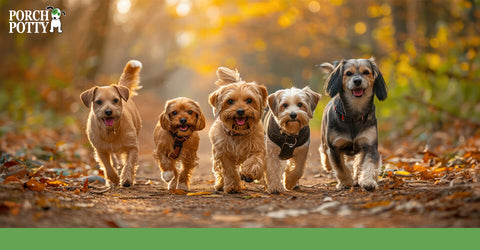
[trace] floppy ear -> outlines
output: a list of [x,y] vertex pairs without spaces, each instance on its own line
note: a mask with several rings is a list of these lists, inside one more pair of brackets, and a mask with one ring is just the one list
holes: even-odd
[[382,101],[386,99],[387,97],[387,85],[384,79],[375,62],[375,60],[373,57],[369,59],[369,61],[374,72],[374,75],[375,79],[373,84],[373,88],[376,96],[377,96],[378,100]]
[[278,111],[277,98],[278,94],[279,96],[280,91],[278,91],[274,93],[269,95],[267,101],[268,99],[268,105],[273,114],[276,116],[278,115]]
[[218,102],[219,90],[212,92],[209,96],[209,100],[208,100],[210,105],[211,105],[213,109],[213,113],[215,118],[219,115],[218,114],[219,111],[217,107]]
[[114,85],[110,85],[116,89],[120,96],[124,101],[128,101],[130,92],[128,88],[124,86],[120,85],[112,84]]
[[261,85],[257,85],[257,90],[258,90],[261,97],[261,108],[263,109],[267,107],[267,102],[268,92],[265,86]]
[[168,113],[170,102],[168,102],[170,101],[166,102],[164,110],[160,115],[159,117],[159,121],[160,123],[162,128],[169,131],[171,129],[170,126],[170,120],[168,114]]
[[90,108],[90,106],[93,101],[95,94],[96,91],[98,87],[93,87],[81,93],[80,96],[81,99],[83,104],[88,108]]
[[321,97],[321,95],[312,90],[307,86],[302,89],[306,94],[309,100],[308,101],[310,109],[308,113],[309,117],[309,118],[313,118],[313,114],[319,101]]
[[192,102],[193,106],[195,107],[194,111],[197,115],[197,119],[195,127],[196,127],[196,130],[200,130],[204,129],[206,124],[205,119],[205,117],[198,103],[193,101]]
[[343,86],[343,69],[344,61],[342,60],[337,66],[334,70],[329,76],[326,81],[325,92],[331,97],[333,97],[341,91]]

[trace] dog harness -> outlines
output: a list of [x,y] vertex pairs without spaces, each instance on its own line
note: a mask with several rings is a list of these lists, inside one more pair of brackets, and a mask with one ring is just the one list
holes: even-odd
[[178,158],[178,155],[179,157],[184,142],[189,138],[185,136],[181,137],[179,137],[176,133],[172,133],[170,130],[170,133],[175,140],[173,145],[174,151],[169,154],[168,155],[169,158],[174,159]]
[[310,135],[310,131],[309,126],[302,128],[298,134],[294,135],[289,135],[282,132],[272,116],[269,118],[267,134],[268,138],[277,145],[281,148],[280,154],[278,155],[281,160],[286,160],[292,158],[295,148],[299,147],[306,143],[309,139]]

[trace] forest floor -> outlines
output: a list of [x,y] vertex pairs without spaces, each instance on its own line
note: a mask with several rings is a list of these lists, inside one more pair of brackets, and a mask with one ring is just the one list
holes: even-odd
[[[169,192],[161,179],[159,170],[152,158],[153,142],[150,135],[156,118],[144,119],[144,127],[141,136],[141,146],[140,162],[135,185],[128,188],[116,188],[104,194],[91,193],[94,187],[102,187],[102,175],[92,158],[92,150],[86,146],[86,140],[77,138],[85,133],[77,128],[61,132],[45,129],[40,131],[18,134],[7,132],[0,137],[0,227],[212,227],[352,227],[357,228],[370,227],[480,227],[480,186],[479,182],[480,136],[469,139],[460,147],[435,151],[424,151],[401,144],[395,146],[395,150],[379,147],[384,158],[382,175],[377,191],[367,192],[358,187],[337,192],[333,175],[322,170],[318,154],[319,133],[313,132],[306,171],[297,190],[278,195],[265,194],[263,183],[244,183],[245,187],[240,194],[215,193],[213,187],[214,176],[211,171],[211,147],[207,136],[208,128],[201,132],[201,143],[199,151],[200,167],[194,170],[190,191],[186,192]],[[95,182],[85,183],[86,176]],[[76,134],[76,139],[72,139],[72,134]],[[3,128],[9,124],[0,124]]]

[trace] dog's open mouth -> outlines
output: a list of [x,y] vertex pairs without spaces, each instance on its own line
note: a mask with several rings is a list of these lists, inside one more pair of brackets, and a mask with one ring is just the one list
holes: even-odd
[[240,118],[235,118],[235,121],[238,126],[242,126],[246,124],[246,122],[247,118],[245,117],[238,117]]
[[362,97],[364,93],[364,89],[355,89],[353,90],[352,91],[353,95],[356,97]]
[[112,117],[108,117],[103,119],[106,126],[110,126],[109,127],[114,125],[114,120],[116,120]]
[[181,125],[178,127],[180,131],[184,132],[188,130],[190,126],[188,125]]

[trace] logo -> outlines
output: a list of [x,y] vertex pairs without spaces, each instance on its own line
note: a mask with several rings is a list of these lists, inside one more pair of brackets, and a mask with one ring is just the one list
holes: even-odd
[[[65,11],[61,11],[59,8],[55,8],[51,6],[47,6],[45,10],[9,10],[9,33],[54,33],[56,28],[58,33],[62,33],[61,25],[61,15],[66,15]],[[51,21],[49,18],[49,12],[51,12]],[[50,23],[50,29],[47,28]]]

